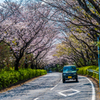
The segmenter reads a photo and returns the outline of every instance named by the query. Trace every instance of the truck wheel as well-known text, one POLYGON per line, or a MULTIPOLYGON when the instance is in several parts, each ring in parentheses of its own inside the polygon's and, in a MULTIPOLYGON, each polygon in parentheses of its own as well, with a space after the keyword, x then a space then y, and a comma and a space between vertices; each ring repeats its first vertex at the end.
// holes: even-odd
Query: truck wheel
POLYGON ((76 82, 78 82, 78 76, 76 79, 76 82))
POLYGON ((65 83, 65 79, 63 79, 63 83, 65 83))

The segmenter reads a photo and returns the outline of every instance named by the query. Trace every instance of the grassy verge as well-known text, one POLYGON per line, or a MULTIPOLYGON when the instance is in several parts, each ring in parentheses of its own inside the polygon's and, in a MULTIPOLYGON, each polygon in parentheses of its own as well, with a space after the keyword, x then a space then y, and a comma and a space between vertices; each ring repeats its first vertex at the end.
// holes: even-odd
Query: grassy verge
POLYGON ((77 68, 79 69, 77 73, 81 75, 87 75, 97 79, 98 81, 99 77, 99 74, 98 74, 94 72, 99 70, 98 66, 84 66, 86 67, 77 68), (89 70, 90 70, 90 69, 94 71, 93 72, 91 71, 87 71, 89 70))
POLYGON ((36 69, 32 69, 28 68, 29 69, 21 69, 18 71, 10 70, 12 71, 6 71, 0 72, 0 90, 4 88, 9 87, 9 86, 21 81, 27 80, 32 78, 36 78, 35 77, 47 74, 46 70, 37 69, 36 71, 36 69))

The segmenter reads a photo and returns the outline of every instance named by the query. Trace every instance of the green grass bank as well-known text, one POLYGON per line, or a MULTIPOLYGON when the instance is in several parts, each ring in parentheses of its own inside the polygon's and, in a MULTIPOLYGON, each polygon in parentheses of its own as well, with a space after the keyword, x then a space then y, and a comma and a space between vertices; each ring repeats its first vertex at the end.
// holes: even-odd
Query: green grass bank
POLYGON ((77 68, 79 69, 77 73, 80 75, 87 75, 97 79, 98 81, 99 79, 99 73, 98 75, 99 70, 98 66, 84 66, 86 67, 77 68))
POLYGON ((11 71, 1 71, 0 74, 0 90, 10 86, 11 85, 18 83, 18 82, 27 80, 33 78, 43 75, 47 74, 47 71, 45 70, 37 69, 33 69, 27 68, 29 69, 19 69, 19 71, 9 70, 11 71))

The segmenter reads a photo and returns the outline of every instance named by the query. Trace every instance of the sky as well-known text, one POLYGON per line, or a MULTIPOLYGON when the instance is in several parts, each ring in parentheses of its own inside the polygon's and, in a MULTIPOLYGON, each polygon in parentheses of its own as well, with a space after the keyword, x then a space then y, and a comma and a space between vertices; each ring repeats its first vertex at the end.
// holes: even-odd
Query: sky
POLYGON ((0 0, 0 3, 3 3, 4 1, 5 0, 0 0))

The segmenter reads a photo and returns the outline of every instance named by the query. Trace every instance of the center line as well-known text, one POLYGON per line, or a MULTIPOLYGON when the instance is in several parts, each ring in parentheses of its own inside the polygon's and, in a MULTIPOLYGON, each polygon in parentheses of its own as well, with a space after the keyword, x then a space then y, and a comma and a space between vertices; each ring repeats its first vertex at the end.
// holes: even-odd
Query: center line
POLYGON ((52 88, 49 90, 53 90, 58 84, 56 85, 52 88))
POLYGON ((33 100, 38 100, 40 98, 36 98, 33 100))
POLYGON ((62 78, 59 83, 49 90, 53 90, 56 86, 57 88, 57 85, 61 82, 62 78))

